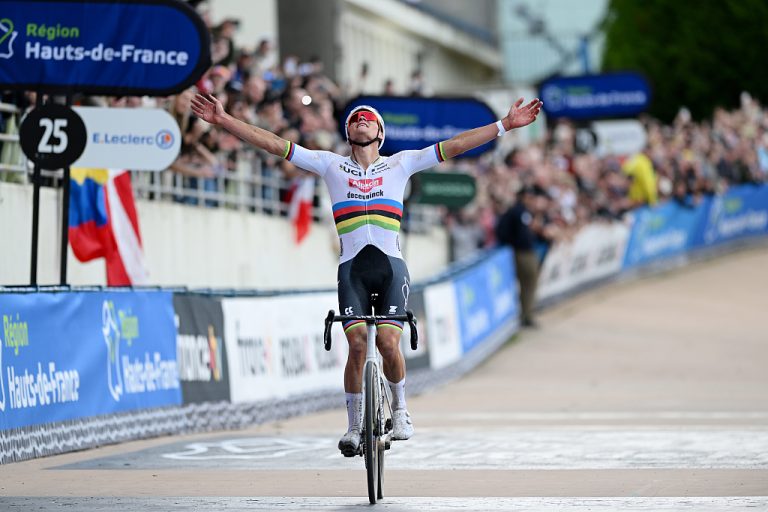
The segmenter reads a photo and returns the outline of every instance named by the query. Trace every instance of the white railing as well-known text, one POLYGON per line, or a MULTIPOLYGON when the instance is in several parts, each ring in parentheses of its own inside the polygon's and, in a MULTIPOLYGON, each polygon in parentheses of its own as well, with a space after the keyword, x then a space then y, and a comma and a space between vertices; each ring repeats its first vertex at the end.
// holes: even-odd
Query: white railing
MULTIPOLYGON (((212 178, 195 178, 183 176, 174 172, 132 171, 135 197, 151 201, 168 201, 206 208, 218 207, 259 214, 287 217, 290 204, 284 199, 292 184, 280 170, 266 166, 256 150, 245 150, 238 153, 234 170, 212 178)), ((30 172, 32 167, 19 147, 19 132, 0 134, 1 155, 14 161, 0 161, 0 181, 11 181, 31 184, 30 172), (16 145, 11 149, 6 149, 8 144, 16 145)), ((442 219, 438 208, 424 205, 411 205, 407 210, 403 228, 416 233, 427 232, 430 227, 440 225, 442 219)), ((325 194, 324 185, 318 180, 316 185, 313 216, 316 221, 325 214, 317 198, 317 194, 325 194)), ((49 185, 59 187, 63 172, 42 170, 41 175, 49 179, 49 185)), ((20 112, 16 106, 0 103, 0 112, 18 116, 20 112)))
MULTIPOLYGON (((0 151, 0 173, 22 173, 26 171, 27 167, 27 160, 20 148, 18 130, 7 130, 0 134, 0 145, 2 148, 0 151), (10 133, 5 132, 10 131, 10 133)), ((0 114, 10 114, 6 122, 10 123, 12 117, 18 129, 19 114, 20 114, 18 107, 11 104, 0 103, 0 114)), ((0 176, 0 179, 8 179, 4 176, 0 176)), ((5 125, 10 127, 10 124, 5 125)))

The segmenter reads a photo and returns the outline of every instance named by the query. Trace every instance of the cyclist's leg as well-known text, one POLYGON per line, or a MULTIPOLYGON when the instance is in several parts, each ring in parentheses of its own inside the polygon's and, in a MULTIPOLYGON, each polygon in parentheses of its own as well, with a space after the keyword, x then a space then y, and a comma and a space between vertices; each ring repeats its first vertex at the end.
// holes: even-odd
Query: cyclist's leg
MULTIPOLYGON (((387 256, 387 263, 391 271, 380 293, 380 314, 385 315, 401 315, 405 313, 410 289, 410 275, 403 259, 387 256)), ((377 345, 384 361, 383 368, 384 374, 390 382, 401 382, 405 376, 405 363, 400 347, 400 341, 403 330, 403 322, 397 321, 384 321, 378 323, 377 345)))
MULTIPOLYGON (((340 265, 338 273, 338 296, 341 315, 364 315, 370 313, 370 292, 360 274, 359 269, 360 264, 359 255, 354 258, 340 265)), ((362 393, 362 370, 366 354, 366 325, 364 321, 349 321, 342 325, 349 344, 348 360, 345 368, 344 385, 346 393, 362 393)))
MULTIPOLYGON (((366 324, 362 322, 346 322, 343 326, 349 345, 349 350, 344 379, 345 394, 348 417, 348 430, 341 438, 338 447, 345 456, 353 456, 359 454, 362 419, 362 370, 365 358, 366 348, 366 324)), ((340 265, 338 273, 338 295, 341 314, 356 315, 364 314, 371 308, 363 299, 368 296, 364 286, 356 272, 352 271, 354 259, 340 265)))
MULTIPOLYGON (((378 326, 377 345, 384 361, 383 370, 392 391, 393 425, 394 423, 393 438, 402 440, 410 438, 413 433, 413 426, 407 408, 405 397, 405 363, 403 355, 400 349, 400 341, 403 329, 403 323, 396 321, 380 322, 378 326)), ((392 271, 392 275, 385 293, 381 302, 381 310, 382 314, 400 315, 405 313, 410 289, 410 278, 406 264, 402 259, 389 257, 389 261, 392 271)))

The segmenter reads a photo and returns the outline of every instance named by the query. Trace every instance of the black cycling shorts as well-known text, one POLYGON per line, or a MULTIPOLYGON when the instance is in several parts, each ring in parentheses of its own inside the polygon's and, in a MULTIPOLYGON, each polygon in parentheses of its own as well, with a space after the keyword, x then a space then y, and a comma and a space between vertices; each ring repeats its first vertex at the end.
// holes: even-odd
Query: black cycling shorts
MULTIPOLYGON (((356 256, 340 265, 338 271, 338 296, 341 315, 370 315, 374 306, 377 315, 403 315, 406 311, 410 285, 410 277, 406 264, 402 259, 389 256, 373 245, 366 245, 356 256), (371 298, 372 294, 378 294, 374 303, 371 298)), ((404 322, 394 321, 381 321, 377 325, 392 327, 402 330, 404 322)), ((365 322, 358 320, 343 323, 344 332, 365 322)))

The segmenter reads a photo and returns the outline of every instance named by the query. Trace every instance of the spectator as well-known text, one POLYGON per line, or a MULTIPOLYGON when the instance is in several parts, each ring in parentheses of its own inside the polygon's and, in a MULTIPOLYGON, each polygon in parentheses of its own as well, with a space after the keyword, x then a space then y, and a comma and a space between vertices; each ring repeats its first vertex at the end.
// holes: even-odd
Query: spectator
POLYGON ((640 206, 645 205, 652 206, 656 204, 658 199, 657 178, 652 161, 649 156, 650 148, 646 147, 644 150, 630 157, 622 166, 622 171, 631 178, 631 184, 628 192, 628 196, 635 206, 640 206))
POLYGON ((521 313, 520 322, 523 327, 537 327, 533 312, 539 268, 539 260, 535 250, 536 238, 531 226, 534 220, 533 212, 535 208, 536 196, 532 187, 524 187, 518 192, 516 202, 499 218, 496 228, 496 237, 500 245, 507 245, 513 248, 516 272, 520 288, 521 313))

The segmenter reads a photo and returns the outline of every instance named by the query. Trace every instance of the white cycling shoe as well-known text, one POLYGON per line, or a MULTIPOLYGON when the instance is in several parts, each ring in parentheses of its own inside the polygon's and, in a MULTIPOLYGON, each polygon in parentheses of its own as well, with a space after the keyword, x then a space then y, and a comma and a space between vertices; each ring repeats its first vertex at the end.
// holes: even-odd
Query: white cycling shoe
POLYGON ((395 440, 408 440, 414 433, 414 428, 409 412, 405 409, 398 409, 393 412, 393 433, 392 438, 395 440))
POLYGON ((338 443, 338 447, 343 455, 346 457, 353 457, 360 454, 361 433, 360 430, 353 428, 344 434, 338 443))

